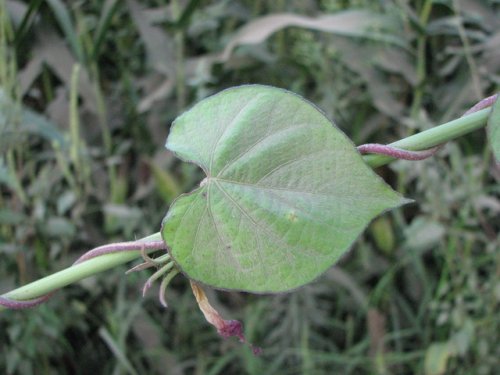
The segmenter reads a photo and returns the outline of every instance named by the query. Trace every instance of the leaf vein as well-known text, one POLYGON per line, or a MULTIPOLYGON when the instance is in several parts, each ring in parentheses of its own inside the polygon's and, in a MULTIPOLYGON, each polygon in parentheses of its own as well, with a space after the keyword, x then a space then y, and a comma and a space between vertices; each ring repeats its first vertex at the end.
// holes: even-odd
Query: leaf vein
MULTIPOLYGON (((241 266, 232 251, 225 251, 226 249, 225 239, 223 237, 216 222, 215 217, 211 208, 211 198, 212 194, 210 194, 212 184, 209 184, 207 190, 207 206, 209 214, 214 226, 219 244, 218 255, 221 255, 222 252, 226 253, 232 258, 237 269, 241 272, 241 266)), ((221 267, 216 267, 217 271, 221 267)))
POLYGON ((209 168, 209 172, 212 173, 213 167, 214 157, 215 155, 220 142, 227 130, 230 129, 235 122, 241 115, 248 106, 254 102, 262 96, 263 95, 257 95, 247 102, 237 113, 229 123, 221 132, 216 142, 215 143, 211 154, 209 168))
MULTIPOLYGON (((274 239, 274 241, 281 243, 282 246, 289 249, 293 249, 297 250, 297 248, 290 244, 286 242, 272 231, 270 231, 258 224, 258 222, 252 217, 250 215, 246 210, 241 207, 238 203, 220 184, 216 182, 216 183, 219 188, 226 196, 240 211, 255 227, 259 229, 270 237, 274 239)), ((290 254, 295 260, 295 254, 292 252, 286 252, 278 247, 281 252, 285 254, 286 258, 290 261, 290 254)), ((307 249, 308 253, 311 255, 310 249, 307 249)), ((313 254, 317 255, 317 253, 313 251, 313 254)))
MULTIPOLYGON (((259 139, 231 160, 230 159, 227 163, 217 175, 218 178, 237 161, 255 148, 260 144, 267 139, 275 137, 277 135, 289 130, 289 129, 302 127, 311 125, 309 124, 294 124, 290 126, 279 130, 273 133, 269 133, 269 129, 273 129, 270 124, 266 129, 265 135, 259 139)), ((277 106, 277 102, 273 107, 269 116, 270 121, 272 121, 273 114, 278 105, 277 106)), ((295 108, 296 112, 298 111, 298 108, 295 108)))
POLYGON ((321 149, 310 153, 306 155, 302 155, 298 158, 290 160, 284 163, 279 165, 275 168, 259 179, 255 184, 256 185, 257 185, 264 180, 269 177, 283 168, 288 166, 292 164, 299 163, 305 160, 306 160, 312 156, 317 156, 317 154, 328 153, 334 152, 331 150, 327 150, 321 149))

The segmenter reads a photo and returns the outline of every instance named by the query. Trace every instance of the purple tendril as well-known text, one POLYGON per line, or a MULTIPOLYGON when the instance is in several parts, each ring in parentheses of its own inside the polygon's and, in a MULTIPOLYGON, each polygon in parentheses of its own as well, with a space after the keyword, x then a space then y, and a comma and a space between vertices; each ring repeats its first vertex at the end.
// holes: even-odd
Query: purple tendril
POLYGON ((93 249, 89 251, 84 254, 72 264, 75 265, 99 256, 109 254, 120 252, 129 251, 135 251, 139 249, 150 250, 158 250, 163 249, 166 247, 164 242, 160 240, 161 241, 139 242, 129 242, 115 243, 101 246, 93 249))
POLYGON ((483 99, 476 104, 468 110, 462 115, 462 117, 478 111, 491 106, 493 105, 498 97, 498 93, 483 99))
POLYGON ((55 292, 56 291, 43 295, 39 297, 27 300, 15 300, 4 296, 0 296, 0 305, 9 309, 15 310, 19 310, 23 309, 32 308, 45 302, 51 298, 55 292))
POLYGON ((442 146, 438 146, 430 149, 419 151, 411 151, 402 149, 388 145, 372 143, 357 146, 358 151, 362 154, 377 154, 389 156, 397 159, 410 160, 414 161, 418 160, 422 160, 434 155, 438 150, 442 146))

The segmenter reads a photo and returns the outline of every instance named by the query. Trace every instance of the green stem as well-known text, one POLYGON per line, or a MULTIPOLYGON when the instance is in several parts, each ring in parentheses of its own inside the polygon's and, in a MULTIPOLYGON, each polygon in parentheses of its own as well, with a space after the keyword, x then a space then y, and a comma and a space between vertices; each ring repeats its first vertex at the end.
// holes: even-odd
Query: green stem
MULTIPOLYGON (((416 151, 428 149, 457 138, 485 126, 491 110, 489 107, 484 109, 451 121, 442 125, 432 128, 390 144, 392 146, 408 150, 416 151)), ((379 155, 367 155, 363 157, 367 164, 374 168, 387 164, 396 159, 387 156, 379 155)))
MULTIPOLYGON (((139 257, 141 253, 140 248, 133 251, 120 252, 99 256, 75 265, 7 293, 3 297, 16 300, 27 300, 42 296, 53 291, 88 277, 126 263, 139 257)), ((449 141, 485 126, 492 108, 486 108, 479 111, 403 139, 391 144, 393 146, 410 150, 424 150, 449 141)), ((367 155, 363 157, 367 164, 374 168, 384 165, 395 159, 390 157, 378 155, 367 155)), ((142 239, 137 242, 144 242, 157 241, 162 238, 159 232, 142 239)), ((0 306, 0 311, 6 308, 0 306)))
MULTIPOLYGON (((93 258, 65 269, 16 289, 1 296, 11 299, 18 300, 27 300, 42 296, 46 294, 91 276, 131 261, 140 257, 141 249, 139 248, 135 251, 130 251, 108 254, 93 258)), ((144 242, 156 241, 161 239, 161 235, 159 232, 136 241, 139 243, 144 242)), ((0 311, 6 308, 0 305, 0 311)))
POLYGON ((417 84, 414 91, 414 95, 412 105, 411 104, 410 116, 415 119, 416 118, 421 107, 422 100, 424 93, 424 88, 426 77, 426 58, 425 53, 427 42, 427 24, 432 9, 433 3, 431 0, 425 0, 419 18, 420 26, 422 30, 417 40, 417 65, 416 69, 417 73, 417 84))

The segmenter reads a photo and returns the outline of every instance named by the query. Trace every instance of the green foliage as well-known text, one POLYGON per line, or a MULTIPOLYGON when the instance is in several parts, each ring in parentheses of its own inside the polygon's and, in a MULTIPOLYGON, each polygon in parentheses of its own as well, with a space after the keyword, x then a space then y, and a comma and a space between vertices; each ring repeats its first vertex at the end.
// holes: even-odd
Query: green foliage
MULTIPOLYGON (((34 117, 25 123, 10 120, 0 127, 0 292, 68 267, 84 250, 104 243, 134 239, 157 231, 166 207, 178 193, 192 190, 205 176, 195 165, 180 162, 163 148, 169 124, 191 105, 230 86, 254 82, 286 88, 317 104, 356 144, 371 142, 388 143, 457 117, 478 100, 498 91, 498 5, 493 1, 463 0, 459 1, 379 2, 361 0, 285 1, 237 0, 199 1, 190 16, 180 0, 176 13, 167 1, 32 1, 0 0, 0 85, 16 118, 26 109, 45 119, 66 141, 67 147, 54 148, 51 131, 41 133, 34 117), (261 43, 238 45, 225 63, 217 58, 242 27, 264 16, 286 13, 312 19, 355 8, 397 19, 383 31, 394 39, 403 40, 405 45, 362 39, 294 26, 282 28, 261 43), (76 115, 81 119, 78 145, 69 144, 69 104, 72 68, 77 61, 81 65, 76 115), (91 171, 87 182, 78 179, 85 174, 71 161, 69 150, 78 146, 81 163, 91 171), (168 190, 152 163, 173 180, 168 190), (55 5, 67 9, 57 15, 55 5), (185 13, 183 25, 175 23, 185 13)), ((27 312, 1 312, 0 317, 0 374, 126 373, 125 365, 139 373, 258 374, 407 374, 424 373, 427 353, 434 345, 455 342, 470 320, 474 328, 464 348, 447 357, 445 373, 486 375, 497 372, 500 325, 498 287, 500 215, 498 173, 485 150, 485 133, 477 132, 445 146, 434 159, 420 162, 397 162, 376 171, 399 192, 419 202, 381 217, 389 219, 395 238, 389 255, 372 236, 361 235, 344 258, 315 282, 292 293, 261 297, 234 293, 209 294, 225 316, 243 320, 247 338, 265 349, 259 358, 233 340, 220 340, 199 312, 187 284, 177 277, 168 292, 169 309, 160 309, 154 292, 141 301, 139 288, 149 274, 123 275, 123 268, 60 291, 47 305, 27 312)))
POLYGON ((296 288, 313 280, 330 267, 345 253, 371 220, 383 211, 403 204, 404 200, 394 192, 367 166, 346 136, 339 130, 314 106, 293 93, 265 86, 251 85, 226 90, 201 102, 175 120, 165 146, 184 160, 198 164, 207 176, 196 191, 178 198, 170 208, 163 222, 162 235, 178 265, 190 278, 218 288, 243 290, 254 292, 280 292, 296 288))

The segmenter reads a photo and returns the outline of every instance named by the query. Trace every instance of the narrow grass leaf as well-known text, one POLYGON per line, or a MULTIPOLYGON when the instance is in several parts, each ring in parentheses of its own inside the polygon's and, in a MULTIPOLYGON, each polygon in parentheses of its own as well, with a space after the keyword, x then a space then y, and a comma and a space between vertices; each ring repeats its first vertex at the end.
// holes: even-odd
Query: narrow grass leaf
POLYGON ((119 345, 106 328, 102 327, 99 330, 99 335, 103 340, 106 344, 115 357, 119 364, 125 369, 128 374, 133 375, 138 375, 138 372, 134 368, 131 363, 128 359, 126 355, 119 346, 119 345))
MULTIPOLYGON (((50 27, 46 27, 37 34, 37 41, 33 53, 33 55, 41 59, 62 82, 69 91, 71 86, 71 79, 73 66, 79 61, 75 58, 62 39, 50 27)), ((79 82, 79 93, 83 99, 85 107, 93 113, 98 113, 96 97, 90 76, 87 70, 82 66, 79 82)), ((24 86, 24 90, 28 89, 24 86)))
POLYGON ((43 116, 33 111, 23 107, 19 108, 14 104, 11 99, 6 96, 4 91, 0 89, 0 146, 6 149, 14 143, 16 138, 24 133, 39 136, 51 142, 55 142, 61 145, 65 145, 65 140, 63 134, 56 126, 43 116), (13 113, 18 110, 19 109, 19 113, 13 113))
POLYGON ((51 8, 73 51, 75 55, 80 62, 84 62, 84 56, 82 47, 79 41, 77 30, 75 28, 69 12, 67 8, 63 2, 59 0, 47 0, 47 2, 51 8))
POLYGON ((92 56, 91 60, 94 61, 99 57, 101 50, 106 34, 109 30, 112 18, 115 13, 119 8, 120 2, 117 0, 106 0, 103 5, 102 12, 98 22, 97 28, 94 34, 94 42, 92 50, 92 56))
POLYGON ((37 0, 33 1, 30 1, 27 10, 21 2, 8 2, 7 5, 11 12, 12 8, 22 9, 22 20, 15 30, 15 35, 14 44, 19 45, 24 38, 29 28, 36 18, 36 14, 39 8, 42 3, 42 0, 37 0))
POLYGON ((488 138, 490 144, 497 163, 500 163, 500 96, 499 94, 492 108, 491 113, 489 117, 487 126, 488 138))

